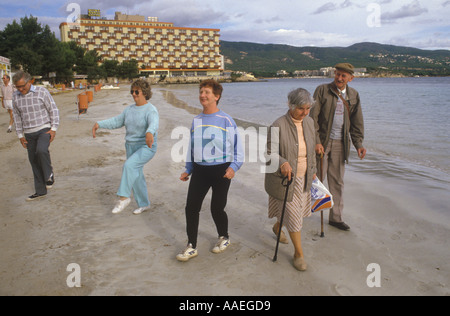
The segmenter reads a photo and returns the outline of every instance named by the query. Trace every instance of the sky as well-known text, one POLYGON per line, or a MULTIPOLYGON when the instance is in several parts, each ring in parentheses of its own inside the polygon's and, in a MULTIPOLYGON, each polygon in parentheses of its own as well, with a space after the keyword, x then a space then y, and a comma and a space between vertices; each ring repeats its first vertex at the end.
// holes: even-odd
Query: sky
POLYGON ((9 0, 0 0, 0 31, 15 19, 19 21, 21 17, 32 15, 42 24, 48 24, 59 39, 59 25, 69 19, 79 7, 82 14, 86 14, 88 9, 100 9, 104 18, 113 19, 116 11, 124 13, 158 17, 161 22, 171 22, 180 27, 220 28, 221 39, 227 41, 240 41, 269 44, 285 44, 294 46, 333 47, 347 47, 359 42, 373 42, 431 50, 438 49, 450 49, 450 0, 263 0, 78 0, 21 0, 17 2, 9 0))

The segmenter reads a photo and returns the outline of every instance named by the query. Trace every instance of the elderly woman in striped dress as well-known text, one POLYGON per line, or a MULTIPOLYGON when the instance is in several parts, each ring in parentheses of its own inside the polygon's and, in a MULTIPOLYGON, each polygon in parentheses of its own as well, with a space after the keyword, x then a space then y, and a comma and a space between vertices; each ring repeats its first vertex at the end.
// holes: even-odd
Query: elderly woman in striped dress
MULTIPOLYGON (((301 241, 301 232, 304 218, 311 216, 311 196, 310 191, 313 180, 316 176, 315 134, 314 121, 308 116, 313 103, 313 99, 308 91, 300 88, 291 92, 288 97, 289 111, 273 123, 270 129, 267 146, 268 154, 271 158, 270 165, 276 159, 279 163, 278 172, 265 174, 265 188, 269 196, 269 218, 277 218, 277 222, 272 229, 277 236, 281 228, 280 221, 286 189, 282 184, 283 178, 293 179, 289 192, 283 226, 286 226, 295 249, 293 265, 298 271, 305 271, 307 267, 304 257, 301 241)), ((280 239, 281 243, 289 243, 283 231, 280 239)))

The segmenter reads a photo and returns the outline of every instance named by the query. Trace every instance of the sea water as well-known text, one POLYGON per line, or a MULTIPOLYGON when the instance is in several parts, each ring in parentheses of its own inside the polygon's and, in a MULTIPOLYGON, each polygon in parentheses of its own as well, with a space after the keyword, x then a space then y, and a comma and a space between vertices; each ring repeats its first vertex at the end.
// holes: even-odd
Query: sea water
MULTIPOLYGON (((358 172, 381 175, 414 183, 415 188, 437 189, 442 198, 436 205, 450 215, 449 205, 450 175, 450 78, 439 78, 357 78, 349 84, 359 92, 365 121, 365 137, 364 146, 369 151, 365 160, 359 160, 353 148, 348 168, 358 172)), ((224 90, 219 106, 224 111, 236 119, 260 125, 268 126, 279 117, 288 112, 287 97, 290 91, 300 87, 308 90, 312 94, 319 85, 332 82, 332 79, 275 79, 261 82, 223 84, 224 90)), ((201 108, 198 99, 198 85, 171 85, 163 88, 174 93, 177 99, 182 100, 191 106, 201 108)))

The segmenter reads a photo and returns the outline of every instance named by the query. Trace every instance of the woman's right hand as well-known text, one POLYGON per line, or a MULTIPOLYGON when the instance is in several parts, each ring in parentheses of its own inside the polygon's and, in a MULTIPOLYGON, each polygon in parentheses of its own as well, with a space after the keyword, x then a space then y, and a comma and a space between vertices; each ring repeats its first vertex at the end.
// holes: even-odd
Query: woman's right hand
POLYGON ((93 138, 96 138, 96 132, 99 128, 99 126, 97 122, 93 127, 92 130, 93 138))
POLYGON ((288 177, 288 180, 291 181, 293 172, 293 170, 288 161, 281 166, 281 172, 283 176, 284 177, 288 177))
POLYGON ((316 153, 316 154, 320 155, 324 155, 325 153, 325 152, 324 148, 322 144, 317 144, 315 149, 316 153))
POLYGON ((186 173, 184 173, 180 176, 180 180, 184 182, 187 182, 189 179, 189 174, 185 172, 186 173))

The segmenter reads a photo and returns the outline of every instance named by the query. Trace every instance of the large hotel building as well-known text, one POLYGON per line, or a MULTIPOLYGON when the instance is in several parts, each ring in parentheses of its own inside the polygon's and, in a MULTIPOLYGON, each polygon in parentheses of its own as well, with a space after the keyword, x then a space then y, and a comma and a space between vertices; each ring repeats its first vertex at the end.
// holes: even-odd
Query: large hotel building
POLYGON ((90 14, 79 18, 76 23, 64 23, 60 24, 61 40, 67 42, 73 41, 85 49, 97 51, 102 60, 115 60, 120 63, 134 59, 138 61, 141 74, 149 76, 155 76, 166 75, 171 77, 178 76, 219 76, 223 70, 223 58, 220 54, 220 29, 214 29, 175 27, 173 23, 158 22, 157 18, 147 18, 137 15, 130 16, 116 12, 114 20, 100 19, 93 17, 100 15, 98 10, 89 10, 90 14))

